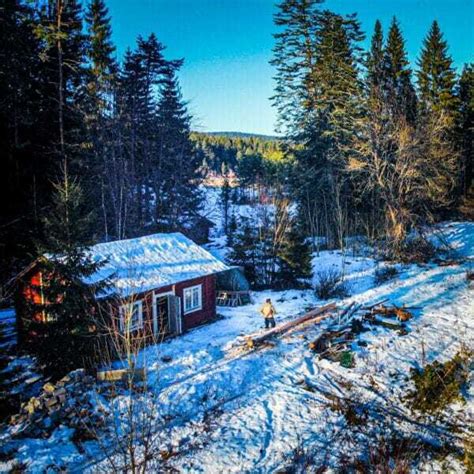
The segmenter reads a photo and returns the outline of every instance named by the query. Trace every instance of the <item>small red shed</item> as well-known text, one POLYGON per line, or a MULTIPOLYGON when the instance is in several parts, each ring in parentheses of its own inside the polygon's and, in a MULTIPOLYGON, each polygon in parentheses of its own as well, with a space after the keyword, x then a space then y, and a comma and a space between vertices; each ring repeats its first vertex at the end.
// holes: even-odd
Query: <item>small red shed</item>
MULTIPOLYGON (((88 279, 88 283, 94 283, 106 279, 111 283, 105 294, 97 296, 108 303, 119 330, 124 330, 125 320, 129 330, 146 336, 162 337, 180 334, 184 331, 214 319, 216 314, 216 274, 228 271, 229 267, 206 250, 180 233, 161 233, 131 239, 97 244, 90 248, 90 256, 94 261, 103 263, 99 271, 88 279)), ((33 264, 25 273, 19 299, 29 299, 36 300, 41 297, 41 276, 33 264)), ((22 326, 21 317, 32 317, 19 310, 17 313, 20 331, 22 326)))

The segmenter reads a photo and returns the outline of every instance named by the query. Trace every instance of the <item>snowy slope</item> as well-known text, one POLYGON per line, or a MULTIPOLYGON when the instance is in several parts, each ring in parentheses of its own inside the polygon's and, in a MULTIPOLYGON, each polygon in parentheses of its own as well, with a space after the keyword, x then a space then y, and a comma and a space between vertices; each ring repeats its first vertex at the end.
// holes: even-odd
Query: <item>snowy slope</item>
MULTIPOLYGON (((400 401, 411 387, 407 377, 410 369, 437 359, 443 361, 452 357, 463 344, 474 349, 474 290, 467 285, 465 274, 471 263, 467 261, 451 266, 424 265, 404 267, 397 279, 378 287, 374 287, 373 274, 377 264, 371 258, 346 256, 344 265, 353 295, 341 302, 343 306, 352 301, 369 304, 385 299, 394 304, 416 306, 415 317, 408 324, 409 334, 402 336, 389 329, 378 327, 360 335, 366 346, 353 345, 357 366, 347 370, 337 363, 321 360, 308 350, 308 345, 330 325, 331 321, 291 332, 271 345, 255 352, 242 351, 243 336, 259 330, 263 324, 257 310, 266 297, 271 297, 278 310, 277 322, 288 320, 321 303, 311 291, 259 292, 253 294, 254 304, 239 308, 218 308, 223 319, 156 346, 149 346, 141 355, 142 364, 147 367, 150 387, 158 398, 160 412, 170 418, 159 448, 178 453, 167 461, 167 466, 180 472, 211 473, 265 473, 284 468, 297 448, 311 449, 316 452, 316 462, 338 469, 342 454, 356 455, 367 445, 367 439, 355 432, 341 413, 331 407, 327 394, 357 399, 383 410, 397 409, 397 428, 407 433, 429 438, 430 434, 405 420, 410 414, 400 401)), ((25 440, 16 455, 18 460, 27 464, 29 472, 38 472, 53 462, 73 470, 83 470, 85 461, 71 441, 71 433, 65 428, 56 430, 51 440, 25 440)), ((449 223, 438 228, 447 242, 463 257, 472 259, 474 255, 474 223, 449 223)), ((313 259, 315 271, 327 268, 342 268, 342 253, 326 251, 313 259)), ((457 404, 450 408, 452 419, 469 414, 474 409, 474 395, 471 388, 466 405, 457 404)), ((425 472, 446 472, 446 468, 431 464, 424 466, 425 472)), ((451 458, 448 472, 463 472, 459 464, 451 458)))

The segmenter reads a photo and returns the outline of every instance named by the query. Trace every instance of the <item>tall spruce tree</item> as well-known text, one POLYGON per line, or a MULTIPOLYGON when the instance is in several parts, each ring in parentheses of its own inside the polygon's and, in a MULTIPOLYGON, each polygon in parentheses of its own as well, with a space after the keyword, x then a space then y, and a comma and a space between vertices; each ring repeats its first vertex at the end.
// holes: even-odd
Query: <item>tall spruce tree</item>
POLYGON ((384 38, 382 26, 380 21, 376 19, 373 35, 371 41, 371 45, 367 60, 367 73, 366 88, 368 93, 369 107, 380 110, 384 99, 384 90, 386 77, 384 49, 384 38))
POLYGON ((45 79, 51 86, 51 90, 46 98, 49 110, 53 109, 56 113, 48 119, 53 123, 57 133, 56 138, 55 154, 69 170, 74 175, 88 174, 88 168, 91 164, 85 154, 87 136, 85 132, 84 113, 87 100, 87 90, 88 68, 86 60, 87 38, 83 29, 81 4, 75 0, 55 0, 42 5, 36 32, 42 43, 41 57, 44 62, 46 70, 45 79))
POLYGON ((243 268, 246 277, 252 287, 257 287, 260 285, 260 281, 258 277, 258 272, 257 268, 261 262, 258 257, 258 246, 259 240, 256 228, 247 218, 243 218, 235 233, 233 240, 233 246, 228 258, 229 262, 243 268))
MULTIPOLYGON (((390 108, 387 98, 387 82, 385 62, 385 55, 384 36, 381 23, 377 19, 371 41, 371 46, 367 59, 367 68, 365 86, 365 95, 367 103, 367 114, 363 119, 364 130, 362 134, 366 138, 359 143, 363 155, 373 155, 374 163, 381 164, 388 160, 391 144, 386 140, 390 136, 393 123, 390 116, 390 108)), ((352 173, 355 181, 355 189, 360 190, 358 194, 363 204, 360 209, 366 223, 366 227, 371 236, 376 236, 384 234, 380 224, 383 220, 383 208, 379 189, 375 186, 367 186, 368 182, 367 175, 363 173, 352 173)), ((360 169, 357 158, 352 164, 354 171, 360 169)))
POLYGON ((156 109, 157 103, 156 90, 160 85, 163 79, 163 75, 168 63, 163 56, 164 47, 152 33, 147 39, 140 36, 137 40, 137 47, 135 51, 127 50, 124 60, 124 64, 121 72, 117 94, 117 110, 119 115, 118 120, 120 124, 124 158, 121 172, 126 178, 126 183, 124 191, 127 195, 127 202, 123 207, 124 216, 115 216, 122 222, 121 227, 123 235, 134 235, 144 232, 152 217, 153 211, 150 207, 151 198, 150 177, 154 169, 157 153, 157 130, 156 109))
POLYGON ((460 103, 459 126, 461 141, 462 164, 461 169, 461 187, 463 194, 467 197, 471 189, 473 181, 474 159, 474 64, 471 63, 464 66, 459 82, 459 95, 460 103))
POLYGON ((452 64, 452 60, 449 54, 447 42, 444 39, 437 21, 434 21, 427 36, 424 41, 420 57, 418 61, 418 69, 417 74, 420 99, 420 107, 424 113, 442 113, 448 116, 454 125, 456 115, 458 111, 458 100, 455 93, 456 76, 452 64))
POLYGON ((88 86, 90 95, 92 96, 95 115, 103 114, 110 109, 111 103, 110 95, 112 91, 117 71, 117 65, 114 57, 115 47, 112 42, 112 33, 108 11, 106 6, 104 0, 92 0, 89 4, 85 16, 85 20, 87 25, 88 37, 87 57, 90 64, 90 74, 91 80, 88 86))
POLYGON ((274 17, 274 21, 279 30, 274 36, 275 42, 271 64, 276 68, 276 88, 272 101, 277 110, 279 119, 279 129, 294 138, 301 134, 301 128, 307 119, 307 114, 312 108, 314 96, 314 88, 312 73, 316 59, 315 50, 315 41, 318 24, 319 6, 325 0, 283 0, 278 5, 278 10, 274 17))
POLYGON ((285 233, 284 237, 277 254, 279 268, 276 277, 276 285, 283 288, 297 288, 305 285, 305 280, 309 279, 312 275, 311 262, 311 247, 306 241, 305 235, 302 226, 298 224, 297 219, 293 219, 285 233))
POLYGON ((117 65, 113 56, 115 48, 112 42, 110 20, 104 0, 92 0, 88 5, 85 17, 88 32, 87 59, 89 63, 89 77, 87 86, 88 100, 85 121, 89 132, 91 156, 90 174, 86 182, 86 192, 95 204, 101 203, 102 228, 101 237, 109 241, 109 215, 113 212, 107 198, 106 184, 110 184, 110 178, 107 174, 114 158, 114 151, 111 146, 114 122, 113 117, 113 97, 117 74, 117 65))
POLYGON ((386 73, 386 90, 390 113, 393 118, 404 117, 409 123, 414 123, 416 118, 417 106, 416 94, 411 79, 412 72, 409 66, 409 62, 405 48, 405 42, 397 19, 394 17, 391 24, 388 35, 385 51, 386 73))
POLYGON ((200 194, 197 186, 198 178, 197 170, 199 165, 190 136, 190 116, 187 110, 186 103, 183 101, 178 81, 176 77, 176 65, 170 64, 163 76, 161 93, 157 107, 158 145, 157 161, 155 165, 153 188, 157 198, 156 219, 165 225, 165 229, 179 229, 189 217, 196 215, 200 205, 200 194))
POLYGON ((231 190, 228 177, 228 167, 226 163, 223 163, 222 170, 223 181, 221 189, 221 204, 223 213, 224 221, 224 232, 228 237, 229 233, 229 218, 231 190))
POLYGON ((32 323, 33 328, 41 338, 34 348, 42 362, 53 375, 62 375, 68 371, 88 364, 94 356, 92 336, 95 330, 94 313, 97 317, 95 296, 105 289, 107 283, 103 281, 93 284, 88 284, 87 279, 100 269, 101 264, 91 260, 87 253, 92 217, 85 207, 83 192, 78 182, 69 178, 67 170, 63 168, 63 179, 55 184, 55 191, 51 208, 48 216, 44 218, 45 236, 44 242, 40 243, 38 251, 48 256, 40 258, 40 270, 43 276, 43 284, 42 291, 45 303, 31 308, 32 313, 44 314, 44 321, 32 323))
POLYGON ((7 280, 25 264, 33 245, 34 235, 40 231, 38 218, 40 211, 48 202, 51 192, 49 172, 54 161, 51 151, 52 142, 55 135, 48 120, 51 108, 43 107, 42 100, 48 89, 45 73, 44 63, 40 60, 41 44, 35 33, 36 23, 35 11, 31 5, 17 0, 4 0, 0 8, 0 147, 1 151, 0 168, 0 199, 2 206, 0 217, 0 273, 7 280))
MULTIPOLYGON (((301 147, 295 151, 296 163, 293 186, 302 211, 307 213, 309 223, 317 221, 324 226, 326 234, 331 242, 338 238, 334 231, 340 222, 341 211, 345 213, 350 204, 350 183, 345 171, 354 149, 354 141, 358 136, 359 122, 363 113, 362 87, 358 75, 360 60, 360 48, 358 44, 363 37, 359 23, 355 17, 344 17, 325 10, 318 17, 318 27, 315 42, 315 60, 311 77, 313 104, 309 117, 299 133, 302 138, 301 147), (337 191, 341 197, 340 208, 336 210, 334 196, 337 191)), ((313 228, 322 226, 317 224, 313 228)))
MULTIPOLYGON (((418 126, 425 135, 429 136, 429 129, 437 129, 446 137, 432 145, 433 153, 442 153, 441 147, 446 148, 445 155, 454 154, 460 159, 459 148, 455 142, 460 138, 455 134, 458 121, 459 107, 459 100, 455 93, 456 77, 448 50, 448 46, 440 30, 438 23, 434 21, 424 41, 418 64, 419 69, 417 73, 420 99, 420 110, 418 122, 418 126)), ((453 178, 457 182, 462 163, 458 163, 453 178)), ((453 204, 455 196, 460 194, 458 185, 449 191, 453 194, 453 204)), ((444 185, 443 181, 433 183, 440 188, 444 185)), ((440 209, 436 213, 447 209, 434 205, 440 209)), ((439 166, 443 168, 444 164, 440 161, 439 166)))

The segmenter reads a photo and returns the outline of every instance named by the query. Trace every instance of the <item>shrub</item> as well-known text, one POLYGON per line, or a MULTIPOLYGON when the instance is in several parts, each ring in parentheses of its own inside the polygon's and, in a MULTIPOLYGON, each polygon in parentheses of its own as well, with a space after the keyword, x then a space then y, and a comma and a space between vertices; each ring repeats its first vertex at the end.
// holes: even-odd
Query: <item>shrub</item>
POLYGON ((343 298, 349 295, 348 285, 342 278, 342 273, 332 269, 319 272, 317 275, 317 282, 315 286, 315 290, 316 294, 319 299, 343 298))
POLYGON ((378 267, 375 271, 375 272, 374 276, 376 285, 380 285, 395 278, 399 273, 397 267, 393 266, 384 266, 382 267, 378 267))
POLYGON ((422 451, 420 444, 416 439, 397 438, 396 436, 389 438, 382 436, 377 443, 369 443, 365 457, 359 460, 359 472, 387 473, 404 474, 409 474, 412 470, 412 464, 415 459, 419 457, 422 451))
POLYGON ((420 370, 416 369, 411 369, 411 378, 415 385, 415 391, 409 394, 410 404, 412 408, 424 412, 434 412, 442 409, 451 403, 457 400, 463 400, 461 391, 468 378, 469 371, 468 367, 473 353, 466 351, 460 351, 450 360, 442 364, 437 361, 427 365, 424 369, 420 370))
POLYGON ((420 236, 412 238, 406 239, 399 248, 395 256, 396 259, 406 263, 425 263, 431 260, 436 254, 437 250, 435 246, 425 238, 420 236))

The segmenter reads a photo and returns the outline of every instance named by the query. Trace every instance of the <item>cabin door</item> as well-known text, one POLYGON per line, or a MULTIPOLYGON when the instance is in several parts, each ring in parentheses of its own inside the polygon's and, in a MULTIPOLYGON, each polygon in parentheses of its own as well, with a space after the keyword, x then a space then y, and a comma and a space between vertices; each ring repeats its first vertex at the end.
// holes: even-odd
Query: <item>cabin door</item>
POLYGON ((172 293, 164 293, 160 294, 155 294, 153 298, 153 331, 156 342, 160 342, 163 338, 171 332, 170 327, 170 298, 173 296, 172 293))
POLYGON ((172 334, 182 334, 181 299, 182 298, 176 296, 171 292, 166 293, 155 294, 153 298, 153 331, 156 342, 160 342, 165 336, 172 334))
POLYGON ((174 295, 169 297, 170 308, 169 315, 169 321, 171 333, 177 335, 182 334, 183 330, 182 325, 181 300, 181 298, 174 295))

